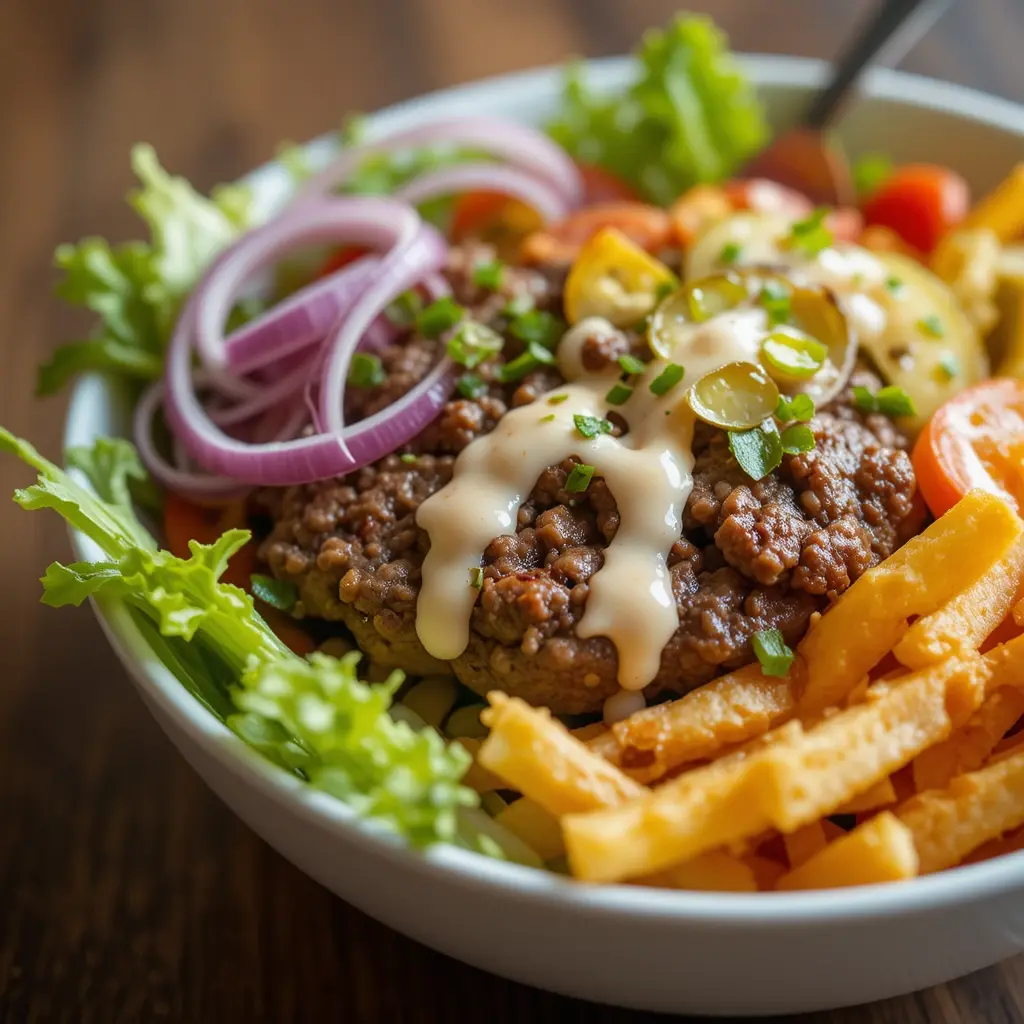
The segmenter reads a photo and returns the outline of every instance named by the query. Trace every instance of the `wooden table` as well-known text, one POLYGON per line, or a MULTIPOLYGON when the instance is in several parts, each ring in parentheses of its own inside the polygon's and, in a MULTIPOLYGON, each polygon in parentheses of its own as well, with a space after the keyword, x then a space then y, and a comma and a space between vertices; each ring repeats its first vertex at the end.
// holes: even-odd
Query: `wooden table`
MULTIPOLYGON (((49 560, 69 554, 64 530, 52 515, 28 515, 0 502, 0 643, 5 663, 0 690, 0 1019, 9 1023, 179 1021, 191 1024, 269 1021, 625 1021, 643 1018, 541 993, 462 966, 392 933, 330 895, 272 852, 218 803, 173 750, 133 694, 87 609, 52 612, 37 605, 38 577, 49 560)), ((578 54, 601 55, 627 49, 646 25, 667 20, 674 0, 135 0, 5 0, 0 12, 0 421, 57 454, 64 404, 32 400, 34 368, 52 347, 83 327, 51 298, 50 256, 56 243, 91 233, 127 238, 136 226, 122 198, 130 184, 127 149, 138 138, 153 141, 166 165, 205 188, 267 159, 282 138, 304 139, 336 124, 347 109, 368 110, 432 88, 578 54)), ((1019 65, 1024 13, 1020 0, 962 0, 905 66, 1024 101, 1019 65)), ((869 4, 852 0, 705 0, 740 49, 830 55, 869 4)), ((1024 959, 931 991, 873 1007, 819 1015, 821 1021, 1024 1021, 1024 959)), ((0 462, 0 491, 8 492, 26 476, 8 459, 0 462)))

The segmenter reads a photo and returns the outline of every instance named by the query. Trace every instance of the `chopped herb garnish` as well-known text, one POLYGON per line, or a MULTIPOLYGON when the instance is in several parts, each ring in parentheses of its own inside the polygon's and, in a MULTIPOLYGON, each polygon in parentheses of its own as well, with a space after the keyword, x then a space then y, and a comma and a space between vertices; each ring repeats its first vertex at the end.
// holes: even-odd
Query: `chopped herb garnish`
POLYGON ((729 447, 737 462, 746 474, 754 480, 762 479, 771 473, 781 464, 783 452, 781 438, 773 419, 768 418, 758 427, 742 431, 730 431, 728 437, 729 447))
POLYGON ((435 301, 423 309, 416 315, 415 324, 419 333, 428 338, 437 338, 460 322, 465 314, 465 309, 448 295, 435 301))
POLYGON ((660 397, 665 395, 681 381, 686 373, 682 365, 670 362, 665 368, 651 383, 649 388, 652 393, 660 397))
POLYGON ((530 342, 525 352, 501 367, 499 374, 500 380, 506 383, 519 380, 542 365, 549 365, 555 363, 555 358, 551 351, 542 345, 535 342, 530 342))
POLYGON ((535 305, 535 301, 532 295, 524 293, 515 296, 508 301, 503 310, 503 314, 510 318, 520 317, 532 310, 535 305))
POLYGON ((500 352, 504 344, 504 340, 497 332, 475 320, 466 320, 455 334, 449 339, 446 347, 447 355, 453 362, 471 369, 500 352))
POLYGON ((886 278, 885 287, 890 293, 897 297, 903 292, 904 286, 903 281, 899 278, 895 276, 890 276, 886 278))
POLYGON ((782 423, 794 421, 806 422, 813 418, 815 410, 814 402, 809 395, 801 393, 788 400, 784 395, 780 397, 774 416, 782 423))
POLYGON ((719 262, 729 265, 735 263, 742 253, 742 247, 736 241, 731 241, 724 245, 719 255, 719 262))
POLYGON ((484 569, 478 566, 473 566, 469 568, 469 582, 472 587, 478 590, 482 588, 484 577, 484 569))
POLYGON ((541 423, 553 422, 556 418, 555 414, 552 413, 542 417, 539 421, 541 423))
POLYGON ((920 332, 932 338, 942 338, 945 332, 944 324, 939 316, 932 314, 917 321, 917 327, 920 332))
POLYGON ((856 386, 852 389, 854 402, 857 408, 864 413, 871 413, 878 412, 893 418, 903 416, 914 415, 916 411, 913 401, 904 389, 896 386, 889 386, 881 388, 877 394, 872 394, 866 387, 856 386))
POLYGON ((672 279, 659 281, 655 288, 654 297, 655 304, 659 303, 675 291, 678 285, 678 281, 673 274, 672 279))
POLYGON ((629 400, 633 393, 633 388, 619 382, 611 388, 606 395, 606 400, 610 404, 618 406, 623 404, 629 400))
POLYGON ((460 376, 456 386, 459 393, 464 397, 468 399, 477 399, 487 392, 487 385, 478 375, 471 373, 467 373, 460 376))
POLYGON ((949 380, 955 379, 960 374, 960 363, 956 355, 950 352, 946 352, 940 359, 937 368, 940 379, 949 380))
POLYGON ((580 414, 576 414, 573 418, 576 429, 583 437, 591 439, 602 433, 610 433, 612 430, 612 424, 606 419, 580 414))
POLYGON ((764 675, 778 677, 783 677, 787 675, 794 660, 794 653, 786 644, 780 630, 776 628, 757 630, 752 639, 752 645, 764 675))
POLYGON ((852 166, 852 173, 854 185, 858 198, 862 200, 876 192, 891 175, 893 166, 890 158, 884 154, 870 153, 857 159, 852 166))
POLYGON ((810 427, 805 423, 796 423, 785 428, 779 436, 784 454, 795 455, 800 454, 814 449, 816 445, 814 434, 810 427))
POLYGON ((527 343, 534 342, 550 349, 555 347, 564 332, 565 326, 562 321, 550 313, 542 311, 531 310, 515 318, 509 328, 510 333, 515 337, 527 343))
POLYGON ((869 389, 863 386, 853 386, 852 391, 853 401, 858 410, 864 413, 870 413, 879 411, 876 398, 869 389))
POLYGON ((400 457, 401 461, 406 464, 415 464, 418 460, 418 455, 411 453, 403 453, 400 457))
POLYGON ((639 358, 631 354, 626 354, 621 356, 617 359, 617 363, 624 373, 631 375, 635 375, 643 373, 646 368, 646 364, 639 358))
POLYGON ((284 580, 280 580, 261 574, 252 574, 250 578, 252 593, 254 597, 277 609, 284 611, 291 611, 298 599, 298 590, 294 583, 284 580))
POLYGON ((504 269, 503 263, 496 260, 476 264, 472 272, 472 280, 479 287, 493 291, 498 290, 501 286, 504 269))
POLYGON ((832 245, 834 240, 832 232, 825 226, 824 221, 829 212, 828 207, 821 206, 817 208, 810 216, 803 220, 794 223, 787 241, 790 247, 799 249, 808 255, 815 255, 832 245))
POLYGON ((566 480, 565 489, 570 492, 578 493, 586 491, 595 472, 595 467, 591 465, 581 464, 577 464, 573 468, 566 480))
POLYGON ((566 401, 570 396, 566 393, 558 393, 547 398, 547 403, 550 405, 557 405, 566 401))
POLYGON ((380 358, 375 354, 358 352, 353 355, 348 376, 348 383, 356 387, 366 388, 380 386, 386 379, 386 374, 380 358))
POLYGON ((761 304, 769 314, 769 327, 774 327, 787 322, 791 314, 791 296, 789 291, 782 282, 768 280, 763 286, 759 298, 761 304))
POLYGON ((385 308, 385 316, 393 323, 400 326, 408 326, 414 324, 417 316, 423 310, 423 298, 416 290, 410 290, 402 293, 385 308))

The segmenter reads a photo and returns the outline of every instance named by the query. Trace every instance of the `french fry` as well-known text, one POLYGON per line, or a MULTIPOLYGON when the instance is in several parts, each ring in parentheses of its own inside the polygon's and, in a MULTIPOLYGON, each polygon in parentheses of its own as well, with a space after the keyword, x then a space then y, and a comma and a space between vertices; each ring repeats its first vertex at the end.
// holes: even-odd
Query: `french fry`
POLYGON ((1024 849, 1024 827, 1020 827, 998 838, 984 843, 964 858, 962 864, 971 864, 1016 852, 1024 849))
POLYGON ((780 890, 821 889, 896 881, 914 877, 918 870, 918 859, 911 830, 890 812, 885 811, 822 849, 819 853, 779 879, 776 888, 780 890))
POLYGON ((1024 567, 1024 539, 1014 545, 975 581, 931 614, 922 616, 909 627, 894 649, 894 654, 903 665, 912 668, 920 668, 978 648, 1006 616, 1017 599, 1024 567))
POLYGON ((566 816, 562 823, 569 863, 575 876, 594 881, 614 881, 660 871, 712 849, 755 836, 773 826, 788 833, 829 814, 911 760, 925 748, 945 738, 968 717, 983 699, 985 674, 983 659, 976 657, 930 667, 882 689, 874 699, 838 713, 807 730, 794 720, 743 750, 686 773, 631 802, 606 810, 566 816))
POLYGON ((795 666, 788 678, 766 677, 758 665, 750 665, 713 681, 671 702, 646 709, 613 726, 610 733, 591 741, 591 749, 617 764, 633 778, 646 782, 658 779, 674 768, 691 761, 711 759, 727 748, 747 741, 777 726, 793 714, 799 692, 799 669, 795 666))
POLYGON ((1005 687, 1024 688, 1024 633, 993 648, 984 654, 983 658, 989 670, 989 677, 986 685, 989 693, 1005 687))
POLYGON ((788 872, 786 868, 781 862, 755 853, 743 855, 743 861, 752 871, 759 891, 770 891, 774 890, 779 879, 788 872))
POLYGON ((911 831, 920 860, 920 873, 930 873, 954 866, 984 843, 1024 824, 1024 748, 1014 752, 977 771, 956 777, 945 789, 926 792, 915 797, 897 811, 898 816, 911 831))
POLYGON ((929 616, 956 595, 967 589, 1004 557, 1020 541, 1024 526, 1009 505, 994 495, 972 490, 952 509, 876 567, 866 572, 811 628, 798 648, 806 663, 807 683, 798 711, 803 716, 812 716, 838 703, 877 662, 902 639, 910 616, 929 616))
POLYGON ((897 793, 891 777, 885 777, 871 787, 835 809, 834 814, 857 814, 874 811, 880 808, 889 806, 897 802, 897 793))
POLYGON ((476 738, 463 737, 458 741, 474 758, 473 762, 462 779, 463 784, 473 789, 480 794, 485 794, 501 788, 506 788, 502 779, 482 767, 477 758, 482 741, 476 738))
POLYGON ((539 709, 494 690, 488 696, 491 707, 483 713, 492 730, 479 749, 478 759, 480 764, 555 816, 607 807, 638 798, 648 791, 609 763, 591 752, 544 708, 539 709))
POLYGON ((581 742, 585 743, 589 743, 594 740, 609 733, 609 729, 601 722, 594 722, 587 725, 571 730, 571 735, 581 742))
POLYGON ((725 851, 713 850, 661 872, 638 879, 636 884, 666 888, 696 891, 715 891, 754 892, 759 889, 754 869, 744 860, 725 851))
POLYGON ((995 232, 1001 242, 1009 242, 1024 232, 1024 162, 1017 165, 996 189, 974 206, 963 223, 963 228, 988 228, 995 232))
POLYGON ((1024 713, 1024 689, 1003 688, 994 691, 965 724, 946 740, 922 752, 912 763, 916 791, 944 788, 955 776, 980 768, 1006 733, 1024 713))
POLYGON ((791 869, 798 867, 817 854, 827 846, 828 840, 822 821, 815 821, 799 828, 793 832, 783 836, 788 863, 791 869))
POLYGON ((533 800, 525 797, 513 802, 495 817, 496 821, 515 835, 530 847, 545 861, 551 860, 564 854, 564 845, 561 828, 558 819, 533 800))

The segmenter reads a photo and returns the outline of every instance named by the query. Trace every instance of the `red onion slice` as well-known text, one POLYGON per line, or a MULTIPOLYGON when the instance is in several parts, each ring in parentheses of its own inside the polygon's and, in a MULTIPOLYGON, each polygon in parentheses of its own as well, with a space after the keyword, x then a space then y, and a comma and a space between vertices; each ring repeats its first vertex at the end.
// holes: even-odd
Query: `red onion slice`
POLYGON ((554 188, 570 207, 578 206, 583 196, 583 182, 578 168, 563 150, 540 132, 517 122, 491 116, 463 116, 424 124, 345 150, 325 168, 307 180, 299 195, 302 199, 330 193, 332 189, 344 185, 368 156, 384 152, 443 144, 481 151, 504 160, 554 188))

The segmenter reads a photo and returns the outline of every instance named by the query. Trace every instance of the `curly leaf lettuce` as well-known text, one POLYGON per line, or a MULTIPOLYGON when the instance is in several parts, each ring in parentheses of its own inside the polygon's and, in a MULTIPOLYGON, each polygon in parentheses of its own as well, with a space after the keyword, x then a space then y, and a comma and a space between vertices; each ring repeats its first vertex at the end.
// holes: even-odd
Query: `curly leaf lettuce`
POLYGON ((462 811, 476 804, 476 794, 459 783, 471 760, 462 747, 448 744, 432 729, 416 730, 388 714, 394 692, 403 680, 399 672, 383 684, 362 683, 356 675, 357 653, 338 660, 319 653, 306 662, 285 647, 257 612, 250 594, 220 580, 230 557, 251 538, 248 530, 230 530, 209 546, 192 541, 187 560, 160 550, 131 510, 129 484, 142 472, 128 442, 102 441, 73 457, 97 489, 95 495, 29 445, 0 427, 0 447, 38 470, 38 482, 15 493, 15 500, 26 509, 51 508, 97 543, 105 557, 94 562, 52 563, 43 578, 43 602, 52 606, 79 605, 89 597, 125 604, 155 652, 185 687, 262 755, 418 846, 449 840, 501 854, 479 831, 468 827, 462 811))
POLYGON ((679 15, 665 30, 650 30, 645 36, 637 53, 640 69, 638 79, 620 97, 595 96, 588 88, 578 67, 569 69, 561 114, 546 128, 552 137, 578 160, 605 168, 632 184, 656 203, 668 204, 694 183, 723 180, 765 143, 769 132, 755 91, 743 75, 728 48, 728 40, 708 17, 679 15))

